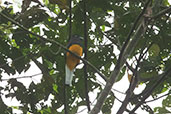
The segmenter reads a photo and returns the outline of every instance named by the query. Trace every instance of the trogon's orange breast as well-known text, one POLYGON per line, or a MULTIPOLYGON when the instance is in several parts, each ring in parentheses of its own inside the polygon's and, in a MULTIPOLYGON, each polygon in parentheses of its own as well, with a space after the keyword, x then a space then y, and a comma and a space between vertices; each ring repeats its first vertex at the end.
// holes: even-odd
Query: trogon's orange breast
MULTIPOLYGON (((66 58, 66 63, 69 69, 72 70, 75 68, 78 63, 79 63, 80 59, 79 59, 73 55, 68 52, 67 51, 66 58)), ((80 56, 82 56, 83 52, 83 50, 81 46, 77 44, 74 44, 70 46, 69 49, 71 51, 76 54, 80 56)))

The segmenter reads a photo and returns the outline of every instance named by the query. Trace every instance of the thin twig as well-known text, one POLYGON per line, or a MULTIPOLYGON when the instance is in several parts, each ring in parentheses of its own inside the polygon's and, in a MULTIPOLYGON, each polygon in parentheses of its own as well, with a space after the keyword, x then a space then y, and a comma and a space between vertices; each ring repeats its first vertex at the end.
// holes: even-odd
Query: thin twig
POLYGON ((7 81, 13 79, 17 79, 30 78, 35 77, 43 74, 41 73, 36 73, 38 74, 34 74, 29 76, 18 76, 14 78, 5 79, 1 79, 1 81, 7 81))
POLYGON ((154 20, 158 18, 167 13, 171 12, 171 6, 169 7, 168 8, 163 10, 157 14, 150 18, 154 20))
POLYGON ((155 82, 157 83, 153 83, 155 84, 147 91, 149 92, 146 92, 146 93, 143 97, 136 105, 132 111, 129 113, 131 114, 135 112, 139 107, 140 106, 145 102, 145 98, 146 100, 151 94, 155 88, 159 85, 165 80, 169 73, 171 73, 171 68, 169 69, 163 73, 159 76, 160 78, 155 82))
POLYGON ((170 95, 171 93, 170 92, 168 93, 163 95, 159 97, 155 98, 152 100, 145 101, 145 103, 147 103, 155 101, 166 96, 170 95))

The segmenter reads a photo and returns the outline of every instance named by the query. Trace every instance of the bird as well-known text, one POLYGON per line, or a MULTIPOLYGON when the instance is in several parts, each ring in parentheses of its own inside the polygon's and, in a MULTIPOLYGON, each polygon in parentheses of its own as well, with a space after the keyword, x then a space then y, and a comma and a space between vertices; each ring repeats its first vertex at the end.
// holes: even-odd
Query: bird
MULTIPOLYGON (((72 81, 74 74, 75 69, 78 64, 79 64, 80 60, 80 59, 72 54, 73 53, 68 52, 66 53, 66 57, 65 72, 66 76, 65 77, 65 84, 71 86, 72 86, 72 81)), ((81 57, 83 54, 83 48, 82 44, 83 42, 83 38, 81 36, 77 35, 72 35, 72 37, 71 37, 67 46, 68 49, 72 52, 76 54, 81 57)))

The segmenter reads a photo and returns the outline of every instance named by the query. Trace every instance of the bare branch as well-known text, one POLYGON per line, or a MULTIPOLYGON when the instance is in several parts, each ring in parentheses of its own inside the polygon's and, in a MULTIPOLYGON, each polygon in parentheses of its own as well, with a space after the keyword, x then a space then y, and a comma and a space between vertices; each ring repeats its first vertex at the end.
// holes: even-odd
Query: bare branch
POLYGON ((29 76, 18 76, 14 78, 5 79, 1 79, 1 81, 7 81, 11 79, 19 79, 28 78, 32 78, 43 74, 41 73, 36 73, 38 74, 34 74, 29 76))
POLYGON ((156 98, 152 100, 145 101, 145 103, 153 102, 154 101, 164 97, 170 95, 171 93, 171 92, 168 92, 168 93, 156 98))

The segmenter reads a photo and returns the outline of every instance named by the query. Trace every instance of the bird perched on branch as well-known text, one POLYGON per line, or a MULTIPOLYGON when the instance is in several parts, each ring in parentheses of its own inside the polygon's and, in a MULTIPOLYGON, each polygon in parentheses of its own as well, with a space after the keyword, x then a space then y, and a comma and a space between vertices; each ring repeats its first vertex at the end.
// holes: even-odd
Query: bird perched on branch
MULTIPOLYGON (((74 73, 73 75, 73 73, 75 69, 75 67, 79 64, 80 60, 80 59, 72 54, 73 53, 67 52, 66 55, 66 59, 65 72, 66 70, 65 84, 68 85, 72 86, 72 81, 74 73)), ((82 44, 83 42, 83 38, 77 35, 73 35, 70 39, 69 44, 68 42, 67 48, 72 52, 78 55, 78 56, 82 56, 83 52, 83 48, 82 44)))

